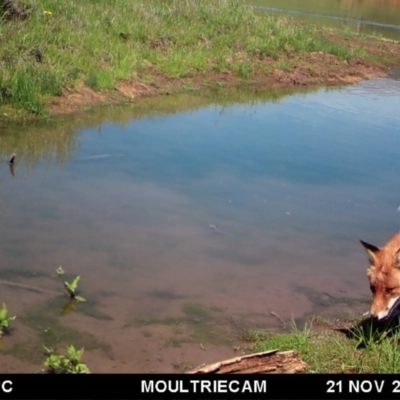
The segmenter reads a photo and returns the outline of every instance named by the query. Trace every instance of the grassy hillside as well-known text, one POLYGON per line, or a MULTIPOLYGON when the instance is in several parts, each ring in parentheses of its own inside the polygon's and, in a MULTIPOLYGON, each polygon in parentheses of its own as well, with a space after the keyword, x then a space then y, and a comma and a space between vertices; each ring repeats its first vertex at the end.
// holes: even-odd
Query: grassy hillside
POLYGON ((233 0, 84 0, 28 0, 12 1, 0 0, 3 7, 0 29, 0 106, 3 111, 19 109, 36 114, 42 114, 49 96, 60 96, 65 90, 74 93, 77 81, 95 91, 114 89, 117 82, 123 81, 130 82, 134 81, 159 86, 168 79, 183 80, 191 79, 191 86, 198 86, 196 79, 218 83, 221 73, 240 79, 250 79, 256 75, 267 74, 276 69, 289 71, 297 62, 296 57, 305 52, 330 54, 342 60, 349 60, 354 56, 367 55, 356 43, 334 41, 319 28, 303 25, 296 25, 289 20, 255 12, 233 0))

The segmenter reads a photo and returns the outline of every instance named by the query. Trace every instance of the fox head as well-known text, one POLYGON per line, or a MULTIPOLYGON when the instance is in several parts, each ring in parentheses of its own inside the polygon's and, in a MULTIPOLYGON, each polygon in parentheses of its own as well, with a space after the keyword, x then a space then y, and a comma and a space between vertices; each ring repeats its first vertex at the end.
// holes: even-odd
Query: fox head
POLYGON ((400 304, 400 231, 382 247, 377 247, 363 241, 361 243, 367 252, 369 263, 370 264, 367 270, 367 276, 370 283, 370 287, 373 297, 372 303, 370 311, 371 316, 381 320, 389 316, 392 312, 400 304))

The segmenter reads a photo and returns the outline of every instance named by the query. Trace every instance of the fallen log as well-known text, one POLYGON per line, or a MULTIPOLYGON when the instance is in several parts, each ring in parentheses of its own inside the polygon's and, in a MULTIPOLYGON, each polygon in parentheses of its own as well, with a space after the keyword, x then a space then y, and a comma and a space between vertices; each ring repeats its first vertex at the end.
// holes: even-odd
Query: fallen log
POLYGON ((280 352, 277 350, 268 350, 270 351, 261 352, 225 360, 216 363, 200 366, 188 372, 188 374, 220 374, 243 373, 256 374, 279 373, 297 373, 302 372, 306 369, 307 364, 301 360, 297 352, 291 351, 280 352))

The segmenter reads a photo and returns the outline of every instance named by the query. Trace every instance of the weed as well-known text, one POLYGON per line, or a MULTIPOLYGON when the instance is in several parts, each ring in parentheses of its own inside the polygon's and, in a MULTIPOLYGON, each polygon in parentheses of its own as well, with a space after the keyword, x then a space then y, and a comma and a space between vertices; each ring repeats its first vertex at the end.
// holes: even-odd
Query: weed
POLYGON ((98 77, 96 73, 92 71, 89 73, 84 81, 84 82, 86 85, 94 90, 98 90, 100 89, 100 85, 98 77))
POLYGON ((245 331, 242 336, 243 340, 249 342, 254 342, 263 341, 267 339, 269 335, 265 332, 264 331, 252 330, 247 330, 249 331, 245 331))
POLYGON ((34 81, 30 75, 28 70, 15 70, 9 82, 9 86, 11 94, 11 102, 16 108, 20 107, 26 109, 26 110, 35 114, 41 114, 43 110, 43 106, 41 102, 38 97, 38 89, 34 81))
POLYGON ((6 332, 7 334, 10 325, 10 321, 15 320, 16 316, 10 317, 8 315, 8 310, 5 303, 3 303, 2 307, 0 310, 0 339, 6 332))
POLYGON ((66 293, 70 298, 75 300, 79 302, 85 302, 86 300, 82 297, 76 294, 77 290, 78 283, 80 279, 80 276, 78 276, 70 283, 66 281, 64 282, 64 286, 66 290, 66 293))
POLYGON ((67 356, 55 353, 53 349, 49 349, 44 346, 47 355, 47 359, 45 360, 44 365, 47 368, 43 372, 51 374, 86 374, 90 373, 89 368, 83 363, 81 361, 84 349, 79 350, 75 349, 72 345, 67 347, 67 356))
POLYGON ((251 74, 251 70, 252 68, 250 63, 248 62, 241 62, 238 67, 238 72, 241 77, 245 78, 249 78, 251 74))
POLYGON ((293 333, 294 331, 294 336, 300 346, 306 345, 311 333, 312 325, 312 321, 309 325, 306 323, 304 324, 304 328, 301 332, 297 327, 297 325, 294 319, 292 317, 291 324, 293 333))

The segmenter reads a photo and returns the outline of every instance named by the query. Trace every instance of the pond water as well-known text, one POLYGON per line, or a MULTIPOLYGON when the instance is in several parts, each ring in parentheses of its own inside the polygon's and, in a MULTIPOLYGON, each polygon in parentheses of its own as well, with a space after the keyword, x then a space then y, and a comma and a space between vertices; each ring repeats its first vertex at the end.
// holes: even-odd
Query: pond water
POLYGON ((359 239, 380 245, 400 227, 400 184, 398 180, 400 135, 400 80, 376 79, 345 88, 292 93, 277 91, 259 93, 255 88, 147 99, 134 106, 107 108, 59 120, 26 125, 10 124, 1 126, 0 211, 0 302, 5 301, 11 314, 17 314, 12 333, 0 340, 0 370, 6 372, 27 372, 38 370, 44 359, 42 344, 62 350, 68 344, 86 347, 84 360, 93 372, 171 372, 233 356, 245 328, 277 330, 290 326, 291 317, 299 321, 315 313, 323 317, 344 316, 368 309, 369 291, 365 272, 367 260, 359 239), (72 279, 80 274, 79 290, 87 303, 67 303, 62 281, 72 279), (8 167, 7 159, 14 152, 18 153, 14 169, 8 167), (56 268, 61 264, 66 274, 57 277, 56 268))
POLYGON ((302 20, 334 27, 345 27, 351 30, 368 34, 376 34, 394 40, 400 40, 400 2, 397 0, 244 0, 244 3, 252 5, 260 9, 265 11, 283 15, 287 15, 302 20))

